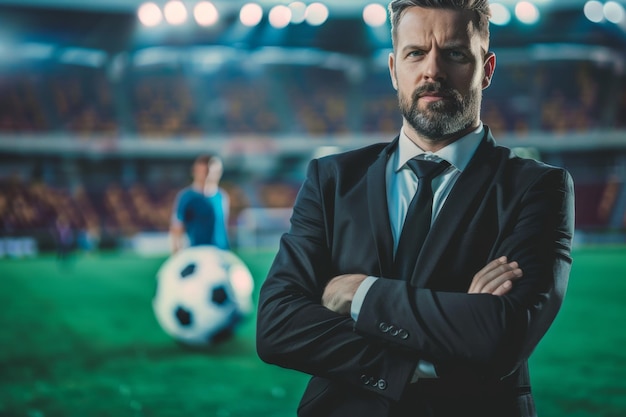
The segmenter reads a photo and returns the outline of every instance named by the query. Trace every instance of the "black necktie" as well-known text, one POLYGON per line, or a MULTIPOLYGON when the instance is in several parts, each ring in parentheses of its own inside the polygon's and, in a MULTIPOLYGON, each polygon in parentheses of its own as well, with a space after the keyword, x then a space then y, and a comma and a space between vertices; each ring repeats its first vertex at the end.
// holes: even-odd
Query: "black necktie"
POLYGON ((419 253, 429 231, 432 215, 433 194, 431 184, 432 179, 442 173, 450 164, 446 161, 437 162, 424 160, 412 159, 406 162, 419 179, 418 188, 408 208, 394 260, 395 271, 398 278, 406 280, 410 280, 419 253))

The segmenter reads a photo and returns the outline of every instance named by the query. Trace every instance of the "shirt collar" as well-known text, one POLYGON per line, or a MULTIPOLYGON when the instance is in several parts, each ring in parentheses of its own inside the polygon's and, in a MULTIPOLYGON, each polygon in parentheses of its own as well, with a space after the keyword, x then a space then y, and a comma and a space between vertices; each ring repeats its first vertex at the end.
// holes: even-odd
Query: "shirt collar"
POLYGON ((406 163, 407 161, 420 155, 425 155, 426 159, 444 159, 461 172, 466 168, 483 138, 484 134, 484 127, 481 121, 478 128, 458 140, 435 152, 424 151, 420 148, 401 130, 399 138, 398 150, 396 156, 396 161, 395 172, 399 171, 406 163))

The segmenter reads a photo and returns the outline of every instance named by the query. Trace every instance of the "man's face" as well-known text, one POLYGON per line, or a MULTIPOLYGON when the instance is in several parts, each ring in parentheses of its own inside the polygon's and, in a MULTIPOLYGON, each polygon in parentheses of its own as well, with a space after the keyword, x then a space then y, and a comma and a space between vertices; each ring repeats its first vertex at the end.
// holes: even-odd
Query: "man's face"
POLYGON ((411 7, 405 11, 397 27, 395 51, 389 56, 389 67, 393 84, 398 91, 399 105, 406 123, 418 134, 431 140, 444 140, 458 133, 477 126, 479 122, 482 90, 489 85, 495 66, 495 56, 483 53, 488 49, 488 42, 480 36, 472 21, 472 13, 458 10, 411 7))
POLYGON ((194 182, 201 183, 205 181, 209 172, 209 168, 207 163, 199 162, 195 162, 193 165, 192 175, 193 173, 194 182))
POLYGON ((208 163, 196 162, 193 166, 193 175, 194 181, 199 182, 203 182, 213 184, 217 184, 220 180, 223 174, 223 165, 220 159, 216 158, 211 158, 208 163))

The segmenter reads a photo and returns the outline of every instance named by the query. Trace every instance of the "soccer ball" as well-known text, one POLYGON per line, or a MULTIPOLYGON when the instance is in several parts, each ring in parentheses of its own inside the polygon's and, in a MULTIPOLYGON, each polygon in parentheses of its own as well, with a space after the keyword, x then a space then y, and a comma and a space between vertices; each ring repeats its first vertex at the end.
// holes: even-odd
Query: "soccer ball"
POLYGON ((153 310, 159 324, 166 333, 181 343, 192 346, 206 346, 213 345, 230 338, 243 317, 252 311, 252 299, 253 279, 247 267, 234 253, 211 246, 197 246, 183 249, 167 259, 159 269, 157 275, 157 288, 153 301, 153 310))

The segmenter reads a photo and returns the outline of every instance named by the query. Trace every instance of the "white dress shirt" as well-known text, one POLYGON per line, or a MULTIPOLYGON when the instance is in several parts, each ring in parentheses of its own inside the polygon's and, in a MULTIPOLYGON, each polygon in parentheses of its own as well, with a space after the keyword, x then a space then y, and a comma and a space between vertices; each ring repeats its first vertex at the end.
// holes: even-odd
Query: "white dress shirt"
MULTIPOLYGON (((451 164, 444 172, 432 180, 433 197, 432 216, 431 224, 439 213, 458 178, 466 168, 484 136, 484 128, 482 122, 477 129, 460 139, 452 143, 435 153, 423 151, 401 131, 397 149, 389 159, 386 168, 386 190, 390 221, 394 244, 393 253, 395 254, 407 211, 410 203, 418 188, 418 180, 415 174, 405 163, 411 159, 417 157, 438 162, 444 160, 451 164)), ((378 278, 370 276, 365 279, 356 292, 351 305, 351 316, 356 321, 365 298, 370 288, 378 278)), ((419 378, 432 378, 436 376, 434 365, 420 359, 413 382, 419 378)))

